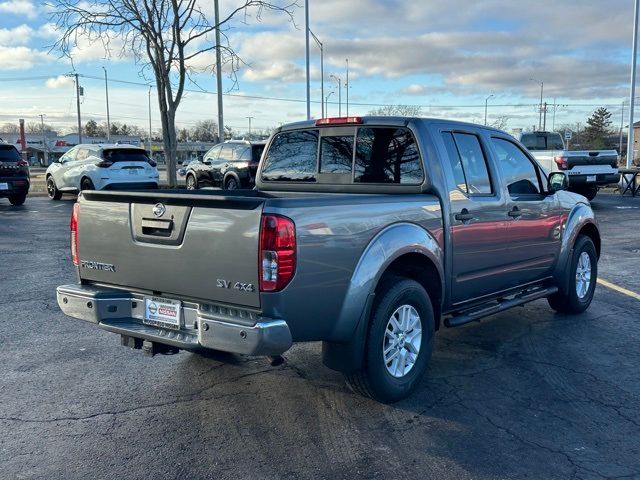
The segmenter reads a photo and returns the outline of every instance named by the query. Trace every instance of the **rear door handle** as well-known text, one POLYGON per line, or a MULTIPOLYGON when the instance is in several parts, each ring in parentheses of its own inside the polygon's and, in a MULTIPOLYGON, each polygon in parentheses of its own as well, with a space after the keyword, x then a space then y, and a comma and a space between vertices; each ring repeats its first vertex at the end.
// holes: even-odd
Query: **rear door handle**
POLYGON ((508 212, 508 215, 513 218, 519 218, 521 215, 522 217, 522 212, 516 205, 512 210, 508 212))
POLYGON ((474 219, 474 215, 470 213, 469 212, 465 207, 460 213, 456 214, 454 218, 459 221, 469 221, 473 219, 474 219))

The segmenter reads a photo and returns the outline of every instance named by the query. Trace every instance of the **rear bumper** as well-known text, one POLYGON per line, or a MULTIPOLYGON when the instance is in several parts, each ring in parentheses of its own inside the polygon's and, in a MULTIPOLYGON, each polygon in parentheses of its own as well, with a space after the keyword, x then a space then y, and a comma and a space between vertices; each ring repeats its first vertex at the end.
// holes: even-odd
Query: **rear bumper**
POLYGON ((144 294, 84 285, 73 284, 57 287, 57 301, 63 313, 71 317, 93 323, 107 331, 189 350, 197 350, 208 349, 250 355, 280 355, 291 347, 292 339, 288 324, 283 320, 262 317, 254 313, 229 308, 183 302, 182 324, 180 330, 172 330, 149 325, 143 323, 144 307, 144 294))
POLYGON ((122 191, 133 190, 158 189, 158 181, 145 181, 143 182, 122 182, 124 183, 117 182, 109 183, 104 186, 101 190, 115 190, 122 191))
POLYGON ((605 174, 591 174, 569 175, 569 185, 570 189, 575 187, 604 186, 610 184, 618 183, 620 175, 619 173, 607 173, 605 174))
POLYGON ((28 192, 30 184, 29 179, 24 177, 0 177, 0 184, 6 183, 9 189, 0 189, 0 197, 6 197, 16 195, 26 195, 28 192))

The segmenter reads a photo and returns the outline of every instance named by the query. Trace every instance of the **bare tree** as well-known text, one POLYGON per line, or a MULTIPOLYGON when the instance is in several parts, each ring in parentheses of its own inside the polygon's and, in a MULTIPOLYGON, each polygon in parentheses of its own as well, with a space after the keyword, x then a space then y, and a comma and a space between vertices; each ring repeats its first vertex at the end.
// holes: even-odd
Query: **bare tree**
POLYGON ((191 129, 189 134, 189 138, 194 141, 209 142, 218 141, 218 123, 214 120, 203 120, 197 122, 195 126, 191 129))
POLYGON ((422 115, 422 109, 420 106, 412 105, 386 105, 369 111, 369 115, 376 116, 397 116, 418 117, 422 115))
POLYGON ((284 0, 279 4, 258 0, 237 0, 238 6, 220 20, 220 25, 210 21, 198 0, 89 0, 81 2, 74 0, 50 0, 50 16, 61 36, 51 48, 72 59, 76 49, 85 42, 102 44, 108 57, 114 52, 120 57, 133 57, 141 66, 142 76, 150 69, 155 79, 163 134, 164 151, 167 159, 169 185, 176 186, 177 137, 175 123, 176 111, 183 97, 187 77, 196 70, 192 65, 195 58, 203 53, 220 48, 233 78, 242 62, 230 45, 225 35, 226 45, 217 47, 212 39, 217 27, 221 29, 236 16, 243 13, 243 21, 254 11, 256 20, 260 20, 261 14, 266 10, 284 13, 293 21, 293 10, 296 6, 295 0, 284 0))
POLYGON ((500 115, 495 118, 495 119, 490 125, 490 126, 499 130, 505 130, 507 126, 509 121, 509 117, 506 115, 500 115))
POLYGON ((7 122, 0 126, 0 133, 11 134, 17 133, 20 131, 19 126, 17 123, 13 123, 7 122))

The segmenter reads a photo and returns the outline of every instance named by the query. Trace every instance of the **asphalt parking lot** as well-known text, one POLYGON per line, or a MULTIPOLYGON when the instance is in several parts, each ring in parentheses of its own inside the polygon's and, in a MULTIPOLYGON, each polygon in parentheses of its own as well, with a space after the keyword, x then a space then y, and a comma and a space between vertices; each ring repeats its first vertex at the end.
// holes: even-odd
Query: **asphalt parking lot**
MULTIPOLYGON (((600 285, 590 310, 576 318, 555 314, 543 300, 495 316, 477 324, 438 332, 432 364, 418 391, 407 400, 388 407, 356 396, 345 387, 341 375, 322 366, 319 343, 294 346, 283 366, 270 367, 264 359, 224 355, 205 357, 190 353, 150 358, 119 345, 119 337, 65 316, 56 307, 55 286, 75 281, 70 259, 68 225, 72 198, 57 202, 34 195, 19 209, 0 199, 0 460, 0 478, 190 478, 235 479, 318 478, 559 479, 640 478, 640 300, 600 285)), ((601 279, 640 293, 640 199, 602 193, 592 202, 603 234, 603 252, 599 266, 601 279)))

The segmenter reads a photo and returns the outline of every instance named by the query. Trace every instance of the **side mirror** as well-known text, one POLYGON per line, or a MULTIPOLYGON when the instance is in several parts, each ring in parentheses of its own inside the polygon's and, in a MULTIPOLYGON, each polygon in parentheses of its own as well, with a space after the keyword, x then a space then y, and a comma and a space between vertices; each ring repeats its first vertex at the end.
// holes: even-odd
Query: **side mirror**
POLYGON ((206 159, 201 162, 205 165, 211 165, 212 163, 212 161, 210 159, 206 159))
POLYGON ((548 190, 551 194, 562 190, 566 190, 569 186, 569 180, 567 175, 563 172, 551 172, 548 177, 548 190))

